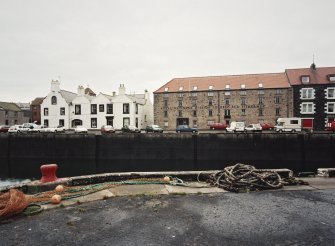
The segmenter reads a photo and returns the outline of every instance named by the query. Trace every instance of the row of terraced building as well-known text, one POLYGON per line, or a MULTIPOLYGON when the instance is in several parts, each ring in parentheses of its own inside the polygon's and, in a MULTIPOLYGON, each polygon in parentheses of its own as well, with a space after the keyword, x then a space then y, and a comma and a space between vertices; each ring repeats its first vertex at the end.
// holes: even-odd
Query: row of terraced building
POLYGON ((218 76, 200 77, 178 78, 173 79, 154 92, 154 115, 155 123, 167 130, 174 130, 177 125, 186 124, 203 129, 209 129, 209 125, 217 122, 228 124, 232 121, 243 121, 248 124, 255 123, 262 123, 275 124, 278 118, 291 117, 314 118, 313 124, 313 130, 324 130, 327 124, 335 120, 335 67, 316 67, 314 63, 309 68, 287 69, 281 73, 272 73, 218 76))

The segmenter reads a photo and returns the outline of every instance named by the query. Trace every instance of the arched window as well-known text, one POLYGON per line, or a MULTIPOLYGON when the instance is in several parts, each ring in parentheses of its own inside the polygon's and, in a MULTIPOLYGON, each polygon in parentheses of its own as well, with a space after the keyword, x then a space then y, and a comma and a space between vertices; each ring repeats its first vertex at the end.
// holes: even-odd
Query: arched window
POLYGON ((51 100, 51 104, 54 105, 58 104, 57 103, 57 97, 56 96, 52 96, 51 100))

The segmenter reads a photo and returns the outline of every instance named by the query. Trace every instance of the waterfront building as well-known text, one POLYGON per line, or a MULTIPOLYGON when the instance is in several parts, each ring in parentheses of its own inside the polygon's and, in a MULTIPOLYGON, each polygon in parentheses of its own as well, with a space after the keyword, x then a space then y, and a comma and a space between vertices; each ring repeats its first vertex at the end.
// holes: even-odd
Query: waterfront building
POLYGON ((22 124, 28 122, 29 122, 29 116, 27 117, 25 113, 16 103, 6 102, 0 102, 0 125, 9 125, 9 126, 17 124, 22 124))
POLYGON ((44 97, 37 97, 31 102, 30 106, 31 116, 32 122, 36 122, 37 124, 41 124, 41 105, 44 99, 44 97))
POLYGON ((100 129, 102 125, 108 124, 113 126, 117 129, 121 129, 125 125, 134 125, 141 129, 146 127, 146 125, 153 123, 153 106, 147 91, 143 94, 136 94, 130 95, 126 94, 126 90, 123 84, 120 85, 118 95, 114 92, 110 95, 102 93, 96 95, 90 88, 78 87, 77 93, 74 93, 60 90, 60 82, 56 80, 51 82, 51 91, 42 103, 42 120, 43 124, 52 126, 63 125, 66 129, 73 128, 77 125, 81 125, 89 129, 100 129))
POLYGON ((185 124, 202 129, 209 129, 210 124, 218 122, 228 124, 232 121, 242 121, 248 124, 255 123, 264 123, 275 124, 278 117, 289 117, 293 116, 292 100, 293 102, 293 93, 285 73, 270 73, 266 74, 253 74, 201 77, 179 78, 173 79, 154 92, 154 113, 155 123, 163 127, 167 130, 174 130, 178 124, 185 124))
POLYGON ((314 63, 308 68, 290 69, 286 69, 286 72, 289 82, 293 89, 293 106, 294 116, 305 118, 313 118, 313 130, 324 130, 328 123, 333 122, 335 118, 335 67, 317 67, 314 63))

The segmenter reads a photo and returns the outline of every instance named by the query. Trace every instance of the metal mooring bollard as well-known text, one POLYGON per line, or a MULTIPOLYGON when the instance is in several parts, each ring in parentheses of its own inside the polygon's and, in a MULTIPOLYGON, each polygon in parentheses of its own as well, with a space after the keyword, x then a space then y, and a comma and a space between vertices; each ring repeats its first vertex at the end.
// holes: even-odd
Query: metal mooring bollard
POLYGON ((56 164, 44 164, 46 165, 41 165, 40 169, 42 174, 42 177, 40 181, 43 183, 52 182, 57 180, 58 178, 56 176, 56 172, 58 168, 58 165, 56 164))

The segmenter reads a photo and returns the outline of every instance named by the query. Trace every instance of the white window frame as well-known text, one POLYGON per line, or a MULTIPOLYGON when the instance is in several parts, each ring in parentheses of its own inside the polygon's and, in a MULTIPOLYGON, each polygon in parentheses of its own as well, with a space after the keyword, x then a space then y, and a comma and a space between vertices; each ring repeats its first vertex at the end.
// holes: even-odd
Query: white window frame
POLYGON ((335 112, 335 102, 328 102, 326 105, 326 113, 329 114, 334 114, 335 112), (333 110, 331 111, 329 111, 330 106, 328 105, 332 105, 333 110))
POLYGON ((306 100, 315 99, 315 89, 313 88, 301 88, 300 91, 300 99, 306 100), (311 91, 310 93, 308 92, 311 91))
POLYGON ((315 114, 315 104, 312 102, 304 102, 306 103, 301 103, 300 106, 300 114, 315 114))
POLYGON ((301 76, 301 80, 302 84, 309 84, 310 82, 310 76, 306 76, 308 75, 304 76, 301 76))
POLYGON ((325 92, 325 98, 328 99, 335 99, 335 87, 330 87, 326 89, 325 92), (333 95, 329 97, 329 91, 333 91, 333 95))

